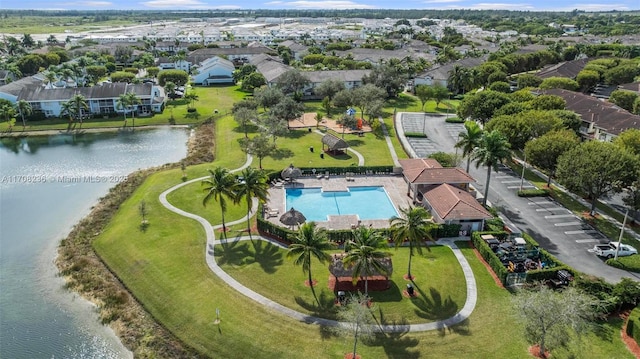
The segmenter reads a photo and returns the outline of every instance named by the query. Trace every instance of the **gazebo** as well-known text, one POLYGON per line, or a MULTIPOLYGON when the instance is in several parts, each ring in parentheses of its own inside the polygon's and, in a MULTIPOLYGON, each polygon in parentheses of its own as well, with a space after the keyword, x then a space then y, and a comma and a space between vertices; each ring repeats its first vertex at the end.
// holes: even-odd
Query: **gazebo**
MULTIPOLYGON (((329 270, 331 274, 329 281, 329 287, 334 291, 355 291, 359 290, 364 292, 364 277, 361 277, 355 285, 353 285, 352 268, 344 267, 343 259, 346 254, 344 253, 332 254, 329 270)), ((368 291, 383 291, 390 288, 389 276, 391 276, 393 271, 392 261, 390 257, 379 259, 382 264, 388 271, 388 275, 374 271, 372 275, 368 277, 368 291)))
POLYGON ((326 134, 322 137, 323 151, 335 153, 336 152, 341 152, 347 149, 350 146, 344 140, 331 134, 326 134))

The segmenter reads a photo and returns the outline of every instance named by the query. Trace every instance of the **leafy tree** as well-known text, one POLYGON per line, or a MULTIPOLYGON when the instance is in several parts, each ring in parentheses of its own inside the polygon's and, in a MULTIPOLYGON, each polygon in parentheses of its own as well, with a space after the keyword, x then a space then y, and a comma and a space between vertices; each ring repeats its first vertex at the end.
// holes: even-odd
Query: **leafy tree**
POLYGON ((331 113, 332 107, 332 103, 329 97, 324 97, 321 103, 322 107, 325 111, 327 115, 327 117, 331 118, 332 114, 331 113))
POLYGON ((351 295, 346 305, 341 306, 337 314, 337 318, 343 324, 333 328, 333 331, 339 336, 352 336, 354 341, 353 349, 351 354, 351 358, 359 358, 356 354, 357 350, 358 339, 368 340, 375 337, 375 329, 377 323, 373 315, 376 310, 376 306, 369 303, 369 299, 359 293, 358 295, 351 295))
POLYGON ((170 81, 174 83, 178 86, 184 86, 188 81, 188 74, 183 70, 172 69, 168 70, 163 70, 158 73, 158 82, 160 86, 165 86, 166 82, 170 81))
POLYGON ((577 134, 579 134, 579 130, 582 124, 582 119, 579 114, 569 110, 554 110, 549 112, 559 118, 560 118, 565 128, 572 130, 577 134))
POLYGON ((578 91, 580 85, 575 81, 571 79, 562 77, 550 77, 543 80, 539 87, 542 89, 563 89, 573 91, 578 91))
POLYGON ((635 221, 635 215, 640 209, 640 168, 636 176, 638 179, 631 184, 631 185, 626 188, 626 195, 622 198, 623 202, 629 209, 632 215, 632 222, 635 221))
POLYGON ((262 170, 258 170, 252 167, 247 167, 241 171, 242 180, 237 184, 236 191, 237 199, 245 198, 247 206, 247 228, 251 240, 251 222, 250 217, 252 206, 252 199, 255 198, 261 203, 265 203, 268 198, 268 188, 269 190, 268 178, 262 170))
POLYGON ((352 90, 352 96, 353 104, 359 108, 363 117, 364 117, 367 112, 367 109, 373 105, 377 102, 384 101, 385 95, 385 91, 382 89, 372 84, 367 84, 352 90))
POLYGON ((592 297, 583 293, 572 287, 566 289, 562 291, 555 291, 540 283, 535 289, 520 291, 513 299, 515 311, 524 325, 525 337, 530 343, 540 345, 540 357, 546 357, 546 349, 553 349, 567 342, 571 337, 571 333, 582 332, 588 328, 588 324, 598 315, 597 310, 598 302, 592 297))
POLYGON ((195 102, 199 101, 199 97, 195 92, 191 91, 187 93, 186 93, 183 98, 188 101, 188 106, 186 106, 190 109, 194 109, 195 102))
POLYGON ((509 98, 510 98, 512 102, 516 102, 523 103, 533 101, 536 97, 537 96, 531 93, 532 88, 524 88, 509 94, 509 98))
POLYGON ((523 89, 529 87, 537 87, 541 84, 542 80, 542 79, 537 76, 530 74, 522 74, 517 77, 517 85, 518 89, 523 89))
MULTIPOLYGON (((403 245, 404 241, 407 241, 409 245, 409 256, 407 277, 412 281, 411 268, 411 260, 414 255, 414 247, 418 254, 422 255, 422 246, 428 241, 434 241, 431 232, 436 226, 431 220, 429 214, 424 207, 414 207, 410 206, 407 208, 400 208, 401 217, 395 216, 390 219, 390 224, 391 236, 397 249, 403 245)), ((426 246, 427 250, 430 251, 430 247, 426 246)))
POLYGON ((439 106, 439 103, 448 98, 449 96, 449 92, 447 88, 441 84, 439 83, 434 83, 432 86, 433 90, 433 94, 432 98, 436 101, 436 108, 440 107, 439 106))
POLYGON ((261 132, 267 134, 272 138, 274 145, 276 144, 277 138, 285 134, 289 131, 288 121, 277 117, 273 115, 267 115, 261 119, 259 123, 261 132))
POLYGON ((613 143, 621 148, 625 149, 634 154, 640 156, 640 129, 631 128, 626 130, 621 133, 614 139, 613 143))
POLYGON ((416 86, 415 87, 415 94, 421 102, 421 111, 425 112, 424 111, 424 107, 427 102, 432 98, 434 97, 433 92, 434 92, 432 87, 425 85, 418 85, 416 86))
POLYGON ((603 76, 605 83, 615 85, 633 82, 636 76, 640 75, 640 70, 637 64, 633 64, 629 63, 611 68, 611 69, 606 70, 603 76))
POLYGON ((174 95, 177 87, 174 82, 168 81, 167 81, 164 86, 164 89, 166 93, 169 98, 173 98, 174 95))
POLYGON ((102 77, 106 76, 107 72, 107 68, 104 66, 87 66, 85 69, 86 72, 90 82, 94 83, 94 84, 98 82, 102 77))
POLYGON ((386 91, 387 97, 397 97, 398 94, 402 92, 406 83, 408 78, 403 68, 394 66, 390 64, 385 64, 374 67, 368 75, 364 76, 362 80, 364 84, 371 84, 386 91))
POLYGON ((584 69, 577 74, 576 80, 579 85, 581 91, 586 92, 596 86, 600 81, 600 75, 598 72, 584 69))
POLYGON ((623 188, 629 186, 637 177, 637 164, 632 154, 611 143, 596 141, 588 141, 581 144, 564 153, 558 160, 557 169, 557 178, 570 190, 587 195, 592 202, 590 214, 595 216, 596 205, 599 198, 612 193, 619 193, 623 188))
POLYGON ((284 98, 284 94, 279 88, 275 87, 268 87, 264 86, 266 87, 259 88, 254 91, 254 99, 262 106, 265 111, 270 108, 278 104, 284 98))
POLYGON ((12 128, 15 121, 16 110, 11 102, 5 99, 0 98, 0 118, 4 121, 8 122, 9 126, 9 127, 10 132, 12 128))
POLYGON ((247 126, 257 119, 258 115, 257 111, 247 108, 239 108, 234 114, 234 118, 237 123, 241 126, 246 138, 248 138, 247 126))
POLYGON ((30 103, 24 100, 20 100, 16 103, 15 108, 16 110, 21 117, 23 125, 23 131, 26 127, 26 123, 25 116, 29 116, 33 113, 30 103))
POLYGON ((505 136, 510 144, 512 149, 522 150, 526 143, 532 139, 537 138, 552 130, 559 130, 563 128, 562 120, 547 111, 527 111, 510 116, 498 116, 489 121, 485 127, 485 131, 489 131, 497 130, 505 136))
POLYGON ((353 128, 357 125, 357 121, 355 117, 351 115, 345 114, 341 115, 343 116, 336 122, 342 127, 342 137, 344 140, 344 136, 346 128, 353 128))
POLYGON ((434 159, 444 167, 455 167, 458 165, 460 161, 460 157, 458 155, 451 153, 440 152, 436 152, 429 155, 428 158, 430 158, 434 159))
POLYGON ((148 66, 145 70, 148 76, 153 77, 151 78, 156 78, 160 71, 159 67, 153 66, 149 67, 148 66))
POLYGON ((290 97, 284 97, 283 99, 270 109, 269 113, 272 116, 279 119, 284 122, 288 125, 289 121, 299 118, 303 115, 304 111, 304 105, 295 101, 290 97))
POLYGON ((294 264, 302 266, 303 272, 308 274, 308 282, 316 302, 320 307, 320 303, 315 292, 313 282, 311 270, 312 258, 316 258, 321 263, 329 261, 332 257, 326 252, 334 248, 333 243, 329 242, 327 238, 326 231, 322 228, 316 226, 315 222, 307 222, 301 225, 288 250, 287 257, 294 259, 294 264))
POLYGON ((212 199, 220 204, 222 223, 222 229, 224 234, 224 238, 227 239, 225 219, 225 214, 227 210, 227 199, 235 201, 237 197, 236 190, 238 183, 235 176, 230 173, 227 169, 221 167, 217 167, 213 170, 209 169, 209 178, 202 180, 203 189, 206 194, 202 202, 205 207, 212 199))
POLYGON ((566 107, 566 101, 562 97, 554 95, 539 95, 530 102, 532 109, 537 110, 564 110, 566 107))
POLYGON ((457 109, 457 114, 459 118, 477 120, 481 121, 483 125, 490 119, 493 117, 495 111, 510 102, 508 95, 498 92, 487 90, 475 94, 467 95, 460 103, 457 109))
POLYGON ((640 115, 640 95, 634 102, 632 112, 637 115, 640 115))
POLYGON ((527 143, 525 147, 525 155, 528 161, 535 166, 547 171, 548 175, 547 187, 550 186, 552 178, 555 174, 557 167, 558 158, 567 151, 579 145, 580 140, 572 130, 562 130, 560 131, 552 131, 538 138, 532 140, 527 143))
POLYGON ((309 79, 305 76, 298 70, 294 69, 285 72, 277 78, 276 83, 277 83, 277 87, 281 89, 284 94, 289 94, 300 95, 303 90, 309 83, 309 79))
POLYGON ((135 75, 129 72, 122 71, 119 71, 111 73, 110 77, 112 82, 122 82, 131 83, 135 77, 135 75))
POLYGON ((22 44, 25 48, 30 48, 34 46, 36 44, 34 40, 30 34, 25 33, 24 35, 23 33, 22 44))
POLYGON ((460 132, 458 136, 458 141, 455 145, 456 148, 461 148, 463 152, 463 157, 467 157, 467 161, 466 172, 468 173, 470 169, 471 155, 476 148, 480 146, 483 133, 482 128, 474 121, 465 121, 464 125, 467 132, 460 132))
POLYGON ((259 164, 259 168, 262 169, 262 159, 273 154, 276 149, 276 146, 270 140, 267 135, 263 134, 258 135, 251 138, 245 138, 240 141, 241 147, 243 151, 254 156, 258 158, 259 164))
POLYGON ((509 83, 501 81, 492 82, 488 89, 496 92, 509 93, 511 92, 511 88, 509 84, 509 83))
POLYGON ((352 231, 353 239, 348 241, 345 245, 346 256, 342 259, 347 268, 352 268, 352 277, 354 286, 358 282, 358 278, 364 277, 365 283, 365 290, 364 295, 368 298, 368 278, 377 272, 382 274, 389 275, 388 270, 381 260, 390 256, 391 254, 387 252, 388 246, 386 241, 378 231, 362 226, 360 226, 352 231))
POLYGON ((45 63, 43 59, 39 56, 34 54, 30 54, 22 57, 18 59, 17 64, 18 68, 22 74, 27 75, 31 75, 36 74, 45 63))
POLYGON ((633 112, 634 103, 638 98, 638 94, 632 91, 624 90, 617 90, 612 92, 610 96, 609 101, 622 108, 630 112, 633 112))
POLYGON ((315 94, 321 97, 321 98, 328 97, 329 101, 333 100, 334 96, 339 92, 346 89, 345 88, 344 82, 337 79, 329 79, 319 84, 314 90, 315 94))
POLYGON ((117 62, 123 64, 128 64, 131 60, 133 56, 133 48, 129 46, 121 45, 116 46, 116 47, 114 55, 117 62))
POLYGON ((491 170, 495 167, 497 171, 497 165, 511 158, 512 154, 509 143, 504 135, 498 131, 494 130, 494 131, 484 133, 480 141, 480 146, 473 151, 471 155, 472 160, 476 160, 476 168, 482 165, 487 166, 487 174, 485 186, 485 191, 483 201, 483 205, 486 205, 489 189, 491 170))
POLYGON ((234 103, 232 107, 232 113, 234 113, 238 111, 238 110, 242 108, 246 108, 254 110, 257 110, 259 103, 253 98, 247 97, 243 99, 234 103))
POLYGON ((252 91, 255 89, 265 85, 266 84, 266 80, 264 76, 260 73, 256 72, 253 72, 244 78, 241 85, 241 89, 244 91, 252 91))
POLYGON ((347 108, 353 105, 354 103, 353 92, 350 90, 342 90, 337 93, 334 98, 333 101, 334 106, 338 108, 347 108))

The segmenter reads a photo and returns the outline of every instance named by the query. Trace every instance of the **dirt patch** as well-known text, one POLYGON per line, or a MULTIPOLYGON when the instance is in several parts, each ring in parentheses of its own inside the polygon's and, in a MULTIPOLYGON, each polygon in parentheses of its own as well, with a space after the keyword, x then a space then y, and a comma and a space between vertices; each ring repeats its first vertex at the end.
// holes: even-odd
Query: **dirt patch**
POLYGON ((640 358, 640 345, 631 337, 626 333, 627 322, 630 312, 631 311, 625 311, 620 314, 620 317, 624 320, 624 324, 621 331, 621 337, 623 341, 626 345, 628 350, 637 358, 640 358))
POLYGON ((215 126, 213 122, 206 122, 196 128, 193 135, 189 139, 188 144, 187 157, 181 162, 185 165, 191 165, 211 162, 215 159, 214 155, 215 151, 215 147, 214 143, 215 137, 215 126))
POLYGON ((539 345, 532 345, 534 346, 530 346, 528 350, 529 350, 530 355, 531 355, 537 358, 547 358, 551 357, 551 355, 549 351, 545 350, 544 356, 542 355, 541 354, 539 345))

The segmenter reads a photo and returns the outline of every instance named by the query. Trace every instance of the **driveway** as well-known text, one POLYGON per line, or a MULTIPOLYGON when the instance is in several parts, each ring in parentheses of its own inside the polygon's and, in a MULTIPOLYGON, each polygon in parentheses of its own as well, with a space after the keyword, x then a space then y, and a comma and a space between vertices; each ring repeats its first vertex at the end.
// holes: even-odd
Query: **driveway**
MULTIPOLYGON (((606 243, 608 239, 561 205, 549 198, 540 197, 528 198, 517 197, 517 192, 521 184, 520 174, 515 173, 505 166, 500 166, 499 171, 492 171, 488 199, 500 212, 517 226, 520 231, 530 234, 540 245, 565 263, 579 271, 601 277, 610 282, 619 282, 624 276, 640 281, 640 274, 621 270, 609 266, 589 251, 595 244, 606 243)), ((416 156, 423 157, 431 153, 440 151, 451 153, 456 151, 454 147, 459 133, 465 130, 463 124, 449 124, 444 121, 444 116, 425 116, 421 113, 398 113, 401 128, 405 131, 427 133, 427 139, 412 138, 407 142, 413 149, 416 156)), ((486 167, 475 168, 473 162, 469 172, 477 181, 474 185, 482 195, 485 189, 486 167)), ((523 183, 523 188, 534 188, 526 179, 523 183)), ((461 166, 466 168, 466 159, 461 166)))

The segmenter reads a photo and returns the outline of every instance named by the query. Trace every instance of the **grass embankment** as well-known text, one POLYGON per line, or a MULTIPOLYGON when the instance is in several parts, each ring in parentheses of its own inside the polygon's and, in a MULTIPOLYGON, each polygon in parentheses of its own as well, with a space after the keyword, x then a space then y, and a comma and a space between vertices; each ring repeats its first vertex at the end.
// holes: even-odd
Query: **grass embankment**
MULTIPOLYGON (((137 23, 133 20, 127 19, 123 17, 119 18, 113 18, 103 21, 97 21, 93 18, 88 18, 84 16, 34 16, 14 15, 10 14, 0 22, 0 32, 5 33, 17 34, 21 40, 21 34, 47 34, 62 33, 66 30, 77 32, 101 29, 101 28, 134 25, 137 23)), ((59 37, 56 39, 60 42, 65 42, 65 37, 59 37)))

